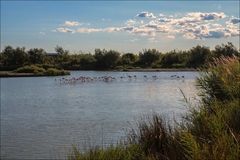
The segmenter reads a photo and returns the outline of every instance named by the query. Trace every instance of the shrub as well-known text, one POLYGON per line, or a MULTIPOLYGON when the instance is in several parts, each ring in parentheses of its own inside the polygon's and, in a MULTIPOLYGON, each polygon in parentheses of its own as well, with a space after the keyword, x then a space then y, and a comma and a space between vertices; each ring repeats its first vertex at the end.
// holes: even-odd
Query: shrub
POLYGON ((40 68, 40 67, 33 65, 29 65, 31 66, 24 66, 19 68, 14 71, 14 72, 19 73, 35 73, 33 74, 44 73, 45 71, 45 69, 44 68, 40 68))
POLYGON ((63 70, 59 70, 54 68, 48 68, 45 73, 47 74, 45 75, 52 76, 65 75, 71 74, 68 72, 63 70))
POLYGON ((215 59, 214 62, 210 63, 208 67, 208 68, 198 80, 198 85, 201 89, 203 98, 205 99, 205 101, 211 102, 211 99, 215 98, 219 100, 230 100, 236 98, 240 99, 240 72, 239 59, 236 57, 220 57, 222 58, 215 59))
POLYGON ((29 65, 31 66, 27 66, 21 67, 15 70, 14 72, 19 73, 33 73, 34 75, 38 75, 38 76, 42 75, 51 76, 66 75, 69 75, 70 73, 68 71, 56 69, 57 68, 49 68, 47 67, 51 67, 47 65, 43 67, 47 68, 46 69, 39 67, 43 65, 29 65))

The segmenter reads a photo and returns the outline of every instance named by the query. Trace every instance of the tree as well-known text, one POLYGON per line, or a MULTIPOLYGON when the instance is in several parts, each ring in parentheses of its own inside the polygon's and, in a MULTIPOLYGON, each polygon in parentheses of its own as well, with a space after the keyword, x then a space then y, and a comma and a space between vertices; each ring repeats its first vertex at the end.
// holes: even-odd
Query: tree
POLYGON ((80 67, 83 69, 94 69, 96 60, 92 54, 82 54, 80 60, 80 67))
POLYGON ((195 67, 193 68, 199 67, 206 63, 211 54, 211 53, 210 49, 204 46, 202 46, 198 45, 198 46, 192 48, 189 52, 190 55, 189 60, 187 64, 188 67, 195 67))
POLYGON ((123 65, 131 65, 135 63, 137 59, 137 56, 132 53, 125 53, 127 54, 123 54, 121 58, 121 61, 123 65))
POLYGON ((68 50, 64 50, 62 47, 57 45, 55 48, 55 52, 56 50, 57 54, 62 55, 66 54, 66 55, 70 52, 68 50))
POLYGON ((174 50, 172 51, 165 53, 167 54, 163 54, 161 55, 161 59, 160 63, 162 67, 176 67, 174 68, 179 67, 177 68, 182 67, 186 67, 186 64, 189 56, 188 52, 184 51, 178 51, 174 50))
POLYGON ((70 59, 69 52, 68 50, 64 50, 62 47, 58 46, 56 46, 55 48, 55 52, 56 51, 58 55, 56 60, 58 64, 62 67, 66 67, 66 66, 69 62, 69 57, 70 59))
POLYGON ((3 62, 4 65, 9 66, 21 66, 25 64, 27 62, 28 58, 27 54, 26 54, 24 46, 23 48, 18 47, 15 49, 10 46, 6 46, 4 50, 2 52, 2 56, 4 61, 3 62))
POLYGON ((106 68, 112 68, 116 67, 117 64, 120 58, 120 53, 116 51, 112 50, 108 51, 104 56, 104 64, 106 68))
POLYGON ((214 57, 226 56, 230 57, 235 56, 240 56, 240 54, 236 47, 230 42, 226 43, 228 44, 222 44, 221 46, 219 45, 215 46, 215 50, 213 50, 214 57))
POLYGON ((140 51, 139 58, 139 63, 145 66, 150 66, 154 63, 158 61, 160 56, 160 52, 155 49, 150 49, 146 50, 146 49, 141 53, 140 51))
POLYGON ((43 49, 33 48, 35 49, 31 49, 28 51, 29 61, 31 64, 43 64, 45 59, 46 53, 43 49))
POLYGON ((100 68, 101 69, 108 69, 116 67, 117 64, 120 58, 120 53, 116 51, 112 50, 106 51, 108 50, 102 49, 104 50, 96 49, 95 48, 95 53, 94 57, 96 60, 96 67, 100 68))

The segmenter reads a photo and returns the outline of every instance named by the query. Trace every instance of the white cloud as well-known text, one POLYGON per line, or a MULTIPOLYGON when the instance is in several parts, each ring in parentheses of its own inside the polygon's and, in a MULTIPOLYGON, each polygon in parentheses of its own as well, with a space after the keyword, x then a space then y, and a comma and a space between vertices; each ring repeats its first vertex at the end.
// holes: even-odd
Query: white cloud
POLYGON ((74 33, 75 31, 71 29, 62 27, 61 27, 59 29, 58 27, 55 31, 57 32, 68 33, 74 33))
POLYGON ((102 29, 94 28, 80 28, 75 31, 78 33, 89 33, 98 32, 102 32, 103 30, 102 29))
POLYGON ((65 21, 65 24, 64 22, 63 26, 70 27, 82 25, 78 22, 76 21, 65 21))
POLYGON ((157 20, 162 23, 166 23, 171 22, 171 19, 164 17, 157 20))
POLYGON ((90 33, 103 32, 107 33, 120 32, 126 32, 130 34, 143 36, 147 36, 151 38, 157 37, 160 34, 167 38, 171 39, 175 39, 176 36, 185 38, 190 39, 201 39, 214 38, 219 39, 219 38, 239 36, 239 27, 238 25, 240 21, 239 18, 233 17, 226 19, 226 17, 230 17, 221 12, 190 12, 185 14, 165 15, 161 13, 157 16, 150 12, 145 11, 138 14, 137 13, 137 17, 145 17, 148 19, 142 19, 136 18, 128 20, 120 26, 109 26, 105 28, 83 27, 79 28, 75 30, 70 28, 75 26, 84 24, 74 21, 66 21, 65 25, 69 26, 69 28, 63 27, 58 28, 55 30, 56 32, 71 33, 90 33), (222 19, 222 21, 218 20, 222 19))
POLYGON ((145 27, 137 28, 138 27, 134 28, 133 29, 131 32, 131 33, 136 34, 143 36, 155 36, 156 34, 155 29, 145 27))
POLYGON ((121 28, 111 27, 107 27, 109 28, 102 29, 102 31, 110 33, 113 32, 117 32, 121 31, 121 28))
POLYGON ((145 18, 156 18, 156 17, 153 13, 144 11, 136 15, 138 17, 143 18, 147 17, 145 18))
POLYGON ((197 27, 181 29, 183 30, 179 31, 183 34, 183 37, 190 39, 202 39, 213 38, 217 39, 227 37, 233 36, 231 37, 238 36, 239 36, 239 31, 237 28, 233 27, 229 27, 218 24, 213 24, 209 23, 207 24, 201 25, 197 27))
POLYGON ((240 36, 240 27, 239 26, 240 24, 236 23, 238 24, 234 24, 230 22, 226 22, 226 26, 225 31, 229 34, 231 35, 229 36, 240 36))
POLYGON ((165 15, 161 13, 160 12, 159 17, 165 17, 165 15))
POLYGON ((220 13, 214 12, 207 13, 199 12, 190 12, 192 13, 188 13, 187 16, 191 18, 194 18, 198 20, 200 19, 201 20, 213 20, 225 18, 227 16, 222 12, 218 12, 220 13))
POLYGON ((125 24, 128 26, 131 26, 136 24, 136 21, 132 19, 128 19, 130 20, 127 20, 125 24))
POLYGON ((120 31, 132 32, 135 27, 131 26, 128 26, 120 28, 120 31))
POLYGON ((234 24, 240 23, 240 18, 232 17, 234 18, 231 18, 230 22, 234 24))
POLYGON ((227 16, 222 12, 218 12, 220 13, 214 12, 207 13, 199 12, 190 12, 185 15, 180 17, 173 17, 166 19, 160 19, 160 21, 170 22, 172 24, 177 24, 181 26, 183 26, 187 25, 191 23, 192 24, 205 23, 207 21, 214 21, 225 18, 227 16))
POLYGON ((185 33, 183 36, 184 38, 189 39, 196 39, 196 37, 193 33, 189 32, 191 33, 185 33))

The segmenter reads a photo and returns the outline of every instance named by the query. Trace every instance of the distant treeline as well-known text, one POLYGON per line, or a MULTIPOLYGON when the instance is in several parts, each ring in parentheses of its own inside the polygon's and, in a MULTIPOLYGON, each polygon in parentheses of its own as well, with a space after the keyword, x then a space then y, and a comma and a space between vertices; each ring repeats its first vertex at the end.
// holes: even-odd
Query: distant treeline
POLYGON ((1 70, 13 70, 19 67, 27 65, 32 65, 38 64, 51 66, 57 68, 72 70, 100 70, 121 69, 144 68, 197 68, 202 66, 216 58, 223 56, 240 56, 240 52, 232 43, 228 42, 227 44, 217 45, 214 50, 210 50, 209 47, 199 45, 188 50, 182 51, 174 50, 169 52, 163 53, 155 49, 145 49, 137 54, 135 53, 121 53, 115 50, 95 49, 95 54, 88 53, 72 54, 68 51, 59 46, 55 47, 56 54, 47 54, 45 50, 40 48, 35 48, 27 50, 23 47, 14 48, 11 46, 6 46, 0 54, 0 66, 1 70))

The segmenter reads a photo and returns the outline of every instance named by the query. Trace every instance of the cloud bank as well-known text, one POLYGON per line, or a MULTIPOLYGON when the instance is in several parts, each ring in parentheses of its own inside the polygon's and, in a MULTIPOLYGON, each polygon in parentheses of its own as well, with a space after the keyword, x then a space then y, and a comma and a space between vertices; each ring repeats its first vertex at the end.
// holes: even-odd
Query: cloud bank
POLYGON ((204 39, 213 38, 217 39, 227 37, 235 37, 240 35, 239 32, 240 32, 239 27, 240 19, 236 17, 228 17, 225 13, 221 12, 190 12, 185 14, 177 15, 165 15, 161 13, 156 16, 150 12, 144 11, 139 13, 134 17, 128 20, 120 26, 110 26, 105 28, 87 27, 82 27, 75 29, 69 27, 75 27, 81 25, 81 23, 74 21, 65 21, 63 26, 55 29, 56 32, 69 33, 89 33, 104 32, 108 33, 117 32, 126 32, 133 35, 148 36, 150 40, 156 37, 161 36, 165 38, 173 39, 177 37, 182 37, 188 39, 204 39))
POLYGON ((68 27, 79 26, 81 24, 79 22, 75 21, 64 21, 66 22, 62 25, 68 27))
POLYGON ((153 13, 144 11, 145 12, 142 12, 136 15, 136 17, 140 17, 143 18, 147 17, 148 18, 156 18, 153 13))

